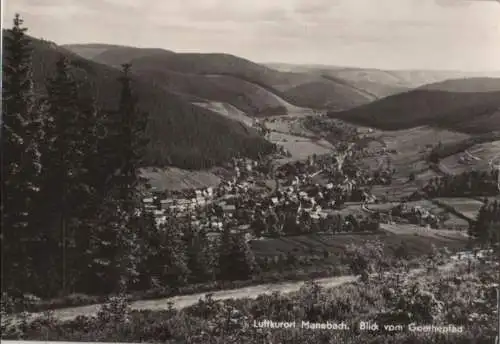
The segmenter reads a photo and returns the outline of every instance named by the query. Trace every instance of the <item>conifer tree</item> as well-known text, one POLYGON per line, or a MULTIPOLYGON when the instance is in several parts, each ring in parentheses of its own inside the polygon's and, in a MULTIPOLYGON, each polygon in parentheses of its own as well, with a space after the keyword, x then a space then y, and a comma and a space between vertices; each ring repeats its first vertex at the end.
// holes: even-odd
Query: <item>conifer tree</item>
POLYGON ((100 217, 103 213, 101 207, 109 206, 109 195, 104 182, 109 174, 107 163, 111 154, 105 150, 108 138, 104 112, 97 107, 90 85, 81 83, 78 89, 78 101, 79 117, 82 136, 86 139, 81 142, 81 149, 85 152, 80 169, 81 187, 79 194, 80 201, 78 206, 77 229, 74 240, 74 249, 68 263, 71 267, 69 272, 79 292, 86 292, 91 289, 87 279, 94 280, 93 276, 88 275, 93 272, 88 267, 93 265, 93 258, 89 255, 94 253, 92 249, 93 236, 97 233, 100 217))
POLYGON ((206 231, 203 229, 197 229, 189 227, 185 232, 184 237, 186 247, 187 265, 191 273, 191 281, 196 282, 204 282, 212 279, 214 273, 212 264, 213 260, 212 248, 208 239, 206 231))
POLYGON ((124 292, 129 286, 138 276, 135 259, 137 258, 136 246, 137 236, 132 230, 130 226, 131 221, 130 216, 117 200, 119 197, 119 190, 113 190, 104 200, 99 208, 96 220, 92 227, 92 233, 89 240, 89 247, 86 255, 91 259, 88 265, 88 275, 85 279, 88 283, 87 288, 92 292, 110 293, 117 292, 124 292))
POLYGON ((116 119, 117 128, 116 143, 119 165, 116 178, 117 184, 121 191, 120 197, 129 213, 133 213, 134 204, 137 200, 137 189, 144 180, 140 179, 139 170, 142 166, 148 141, 146 137, 147 115, 139 110, 137 106, 138 102, 137 96, 132 92, 132 83, 129 64, 123 64, 123 73, 119 80, 121 84, 121 91, 119 105, 116 119))
POLYGON ((38 240, 37 232, 33 222, 33 216, 36 211, 34 201, 39 190, 38 179, 41 169, 40 153, 38 145, 41 133, 40 128, 40 110, 37 105, 33 89, 30 42, 20 17, 17 13, 13 22, 13 26, 4 37, 4 54, 2 96, 2 138, 3 142, 2 153, 2 177, 3 181, 2 200, 2 269, 3 275, 2 282, 6 289, 19 288, 26 290, 31 288, 29 275, 33 273, 32 254, 31 250, 38 240))
POLYGON ((258 269, 254 255, 243 235, 235 235, 231 234, 229 226, 226 226, 223 232, 219 243, 218 270, 218 278, 224 280, 247 280, 258 269))
POLYGON ((187 264, 186 247, 182 228, 175 218, 169 216, 166 223, 160 225, 156 225, 149 229, 147 233, 143 233, 142 238, 144 242, 143 258, 140 270, 142 281, 150 282, 155 287, 174 287, 185 284, 190 273, 187 264))
POLYGON ((82 223, 82 211, 86 210, 91 192, 88 178, 90 166, 86 166, 91 155, 93 142, 92 133, 92 112, 82 100, 79 93, 80 89, 79 84, 73 77, 68 60, 62 54, 57 61, 54 76, 48 79, 46 103, 49 116, 45 126, 46 136, 44 148, 44 196, 50 201, 47 213, 51 221, 54 217, 58 219, 57 223, 48 224, 58 229, 52 236, 52 240, 59 242, 60 248, 60 255, 54 255, 55 264, 59 265, 59 275, 63 293, 75 282, 75 278, 69 274, 70 265, 79 254, 75 236, 82 223))
POLYGON ((117 111, 112 112, 107 118, 108 135, 105 141, 110 148, 106 157, 112 163, 104 165, 113 169, 105 182, 106 195, 105 200, 99 210, 90 245, 88 257, 91 257, 90 270, 95 272, 95 278, 103 284, 108 292, 122 290, 132 286, 139 281, 141 262, 139 258, 141 251, 141 247, 138 236, 140 232, 137 227, 140 222, 141 198, 141 186, 143 182, 139 174, 139 168, 141 167, 147 142, 145 135, 147 116, 137 108, 137 98, 132 89, 132 81, 130 75, 130 65, 124 65, 122 74, 119 79, 121 86, 121 92, 117 111))
POLYGON ((234 269, 235 279, 249 279, 253 274, 259 270, 259 268, 256 262, 255 256, 250 246, 243 235, 239 234, 233 238, 233 249, 234 269))

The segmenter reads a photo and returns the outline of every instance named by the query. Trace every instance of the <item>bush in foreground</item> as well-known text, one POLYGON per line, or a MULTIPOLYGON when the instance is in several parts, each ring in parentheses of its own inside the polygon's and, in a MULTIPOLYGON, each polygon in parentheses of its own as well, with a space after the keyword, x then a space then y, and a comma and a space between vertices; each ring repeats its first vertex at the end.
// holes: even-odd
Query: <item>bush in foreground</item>
POLYGON ((164 311, 130 311, 125 300, 116 299, 95 318, 81 318, 63 323, 47 317, 28 325, 17 326, 17 331, 2 332, 5 339, 61 340, 70 341, 107 341, 187 343, 322 343, 382 343, 386 344, 415 343, 459 344, 464 343, 491 343, 495 330, 495 295, 492 283, 492 268, 486 265, 469 274, 463 266, 452 271, 424 272, 418 276, 411 276, 403 272, 394 271, 391 275, 377 275, 367 281, 344 285, 327 291, 314 283, 307 284, 297 293, 286 295, 262 295, 255 299, 216 301, 209 297, 188 308, 179 311, 167 306, 164 311), (388 332, 381 329, 371 332, 358 331, 357 324, 361 321, 372 321, 381 324, 423 324, 463 326, 463 332, 454 334, 402 332, 388 332), (349 331, 293 329, 261 329, 252 327, 254 322, 263 320, 282 321, 339 322, 343 321, 351 327, 349 331))

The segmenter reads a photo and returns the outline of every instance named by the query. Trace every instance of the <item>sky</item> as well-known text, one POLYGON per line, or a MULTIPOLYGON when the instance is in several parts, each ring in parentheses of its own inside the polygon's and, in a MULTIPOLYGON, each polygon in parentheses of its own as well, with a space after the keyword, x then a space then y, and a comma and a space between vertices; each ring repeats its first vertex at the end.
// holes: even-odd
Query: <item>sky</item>
POLYGON ((181 52, 224 52, 247 58, 256 62, 277 62, 297 64, 316 64, 388 69, 422 69, 476 71, 500 71, 500 0, 163 0, 4 0, 3 25, 9 27, 14 13, 20 12, 31 35, 61 44, 78 43, 105 43, 143 47, 154 47, 181 52))

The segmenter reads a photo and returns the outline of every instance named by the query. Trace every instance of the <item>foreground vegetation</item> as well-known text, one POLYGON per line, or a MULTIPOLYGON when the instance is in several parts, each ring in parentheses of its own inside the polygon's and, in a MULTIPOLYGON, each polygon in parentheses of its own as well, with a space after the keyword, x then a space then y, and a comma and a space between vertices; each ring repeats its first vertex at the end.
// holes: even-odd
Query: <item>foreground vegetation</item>
MULTIPOLYGON (((324 289, 312 282, 307 284, 297 293, 286 295, 277 294, 260 296, 255 300, 246 299, 238 300, 216 301, 209 296, 191 307, 181 310, 169 309, 162 311, 131 311, 125 298, 114 298, 100 310, 96 317, 81 317, 65 323, 56 320, 48 313, 42 318, 30 324, 22 322, 16 326, 4 322, 1 335, 6 339, 85 341, 106 341, 188 343, 333 343, 435 343, 439 344, 476 343, 490 343, 495 334, 495 289, 492 283, 494 267, 491 262, 476 263, 472 268, 460 265, 447 272, 430 270, 418 277, 409 275, 404 270, 395 270, 389 275, 376 274, 361 281, 331 289, 324 289), (345 322, 350 330, 277 329, 255 328, 253 324, 264 320, 298 322, 345 322), (407 330, 391 331, 382 327, 389 324, 406 326, 410 324, 464 327, 460 333, 412 332, 407 330), (361 320, 379 324, 379 330, 361 331, 356 328, 361 320)), ((377 271, 376 264, 364 264, 376 260, 374 255, 359 256, 358 266, 368 271, 377 271)), ((372 247, 371 253, 378 251, 372 247)))
MULTIPOLYGON (((33 40, 27 35, 20 16, 15 16, 13 28, 5 34, 2 113, 2 130, 4 141, 2 160, 3 197, 2 290, 12 298, 22 300, 27 293, 42 298, 62 297, 76 293, 100 296, 118 292, 173 288, 191 283, 212 282, 216 280, 249 279, 258 266, 243 237, 232 237, 227 227, 221 240, 212 245, 203 231, 196 231, 172 216, 161 227, 157 227, 152 216, 145 211, 142 201, 147 185, 137 171, 147 163, 148 148, 151 143, 148 127, 153 114, 143 112, 137 86, 130 65, 123 65, 121 72, 113 72, 116 79, 111 81, 118 91, 107 109, 103 109, 94 95, 100 89, 88 78, 81 79, 64 52, 57 54, 50 76, 40 86, 33 78, 33 40)), ((191 135, 197 135, 195 130, 205 125, 190 125, 191 135)), ((183 154, 183 159, 198 159, 197 155, 183 154)), ((237 147, 234 142, 226 141, 223 145, 237 147)), ((238 150, 232 150, 230 156, 238 155, 238 150)))

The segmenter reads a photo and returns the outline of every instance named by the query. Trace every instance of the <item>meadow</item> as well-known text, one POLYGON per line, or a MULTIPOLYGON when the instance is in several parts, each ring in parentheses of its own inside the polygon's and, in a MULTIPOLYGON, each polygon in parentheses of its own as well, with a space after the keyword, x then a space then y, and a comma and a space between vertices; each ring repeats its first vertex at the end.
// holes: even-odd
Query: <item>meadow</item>
POLYGON ((339 233, 334 235, 325 233, 320 233, 282 238, 251 241, 251 247, 257 257, 273 257, 277 255, 282 255, 293 254, 295 257, 316 255, 328 258, 324 263, 340 262, 338 258, 343 256, 350 245, 363 245, 364 243, 380 241, 383 245, 388 256, 394 256, 394 253, 401 247, 405 247, 409 255, 416 256, 428 254, 432 249, 432 243, 438 247, 447 247, 454 250, 463 249, 466 245, 466 238, 462 235, 458 233, 450 231, 425 231, 421 228, 407 227, 407 229, 402 225, 397 225, 400 230, 396 233, 392 233, 388 231, 382 231, 375 233, 339 233))
POLYGON ((464 198, 437 198, 436 200, 452 207, 458 212, 473 221, 476 219, 480 209, 483 204, 483 202, 474 199, 464 198))

